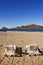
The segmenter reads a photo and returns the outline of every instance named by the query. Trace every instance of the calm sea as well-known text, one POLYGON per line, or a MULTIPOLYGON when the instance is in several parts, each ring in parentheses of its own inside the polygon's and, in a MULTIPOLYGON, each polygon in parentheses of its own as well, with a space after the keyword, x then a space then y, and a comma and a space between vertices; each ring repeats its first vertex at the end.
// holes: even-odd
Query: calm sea
POLYGON ((32 30, 27 29, 23 30, 9 30, 6 32, 43 32, 43 30, 32 30))

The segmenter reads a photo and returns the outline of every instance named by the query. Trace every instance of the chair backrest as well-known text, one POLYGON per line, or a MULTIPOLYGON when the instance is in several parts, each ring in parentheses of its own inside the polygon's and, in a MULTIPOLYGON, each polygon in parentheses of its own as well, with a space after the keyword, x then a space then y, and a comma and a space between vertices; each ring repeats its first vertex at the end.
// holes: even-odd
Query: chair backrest
POLYGON ((39 45, 34 44, 34 45, 29 44, 31 45, 27 45, 25 46, 27 50, 37 50, 38 46, 39 45))
POLYGON ((14 52, 16 49, 16 45, 5 45, 5 50, 4 48, 5 52, 6 53, 14 53, 14 52))

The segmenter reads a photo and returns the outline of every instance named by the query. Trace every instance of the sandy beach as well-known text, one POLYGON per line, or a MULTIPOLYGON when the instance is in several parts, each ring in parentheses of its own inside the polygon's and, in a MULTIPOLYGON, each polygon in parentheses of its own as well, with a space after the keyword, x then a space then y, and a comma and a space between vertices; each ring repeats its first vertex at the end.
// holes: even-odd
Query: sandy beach
POLYGON ((6 57, 3 55, 4 49, 3 45, 4 46, 5 44, 9 44, 7 45, 12 44, 16 44, 18 46, 22 47, 24 52, 25 48, 25 45, 28 44, 38 44, 40 49, 43 48, 43 33, 41 32, 0 32, 0 65, 39 65, 43 65, 43 56, 34 56, 30 57, 29 55, 23 55, 23 57, 6 57), (1 60, 2 58, 2 62, 1 60), (10 64, 8 64, 8 63, 9 63, 10 64))

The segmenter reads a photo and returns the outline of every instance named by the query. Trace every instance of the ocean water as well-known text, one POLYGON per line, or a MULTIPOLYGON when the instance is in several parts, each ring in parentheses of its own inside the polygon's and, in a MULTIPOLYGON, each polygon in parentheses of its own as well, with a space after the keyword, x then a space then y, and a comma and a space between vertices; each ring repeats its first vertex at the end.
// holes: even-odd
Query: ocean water
POLYGON ((19 30, 9 30, 6 32, 43 32, 43 30, 35 30, 25 29, 21 29, 23 30, 17 29, 19 30))

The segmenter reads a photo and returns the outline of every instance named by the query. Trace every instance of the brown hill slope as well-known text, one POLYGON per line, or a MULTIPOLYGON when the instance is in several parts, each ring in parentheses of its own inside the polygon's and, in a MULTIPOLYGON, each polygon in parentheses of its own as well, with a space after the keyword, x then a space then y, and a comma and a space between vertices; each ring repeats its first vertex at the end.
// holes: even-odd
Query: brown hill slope
POLYGON ((15 28, 10 28, 13 29, 43 29, 43 26, 32 24, 31 25, 21 26, 19 26, 15 28))

